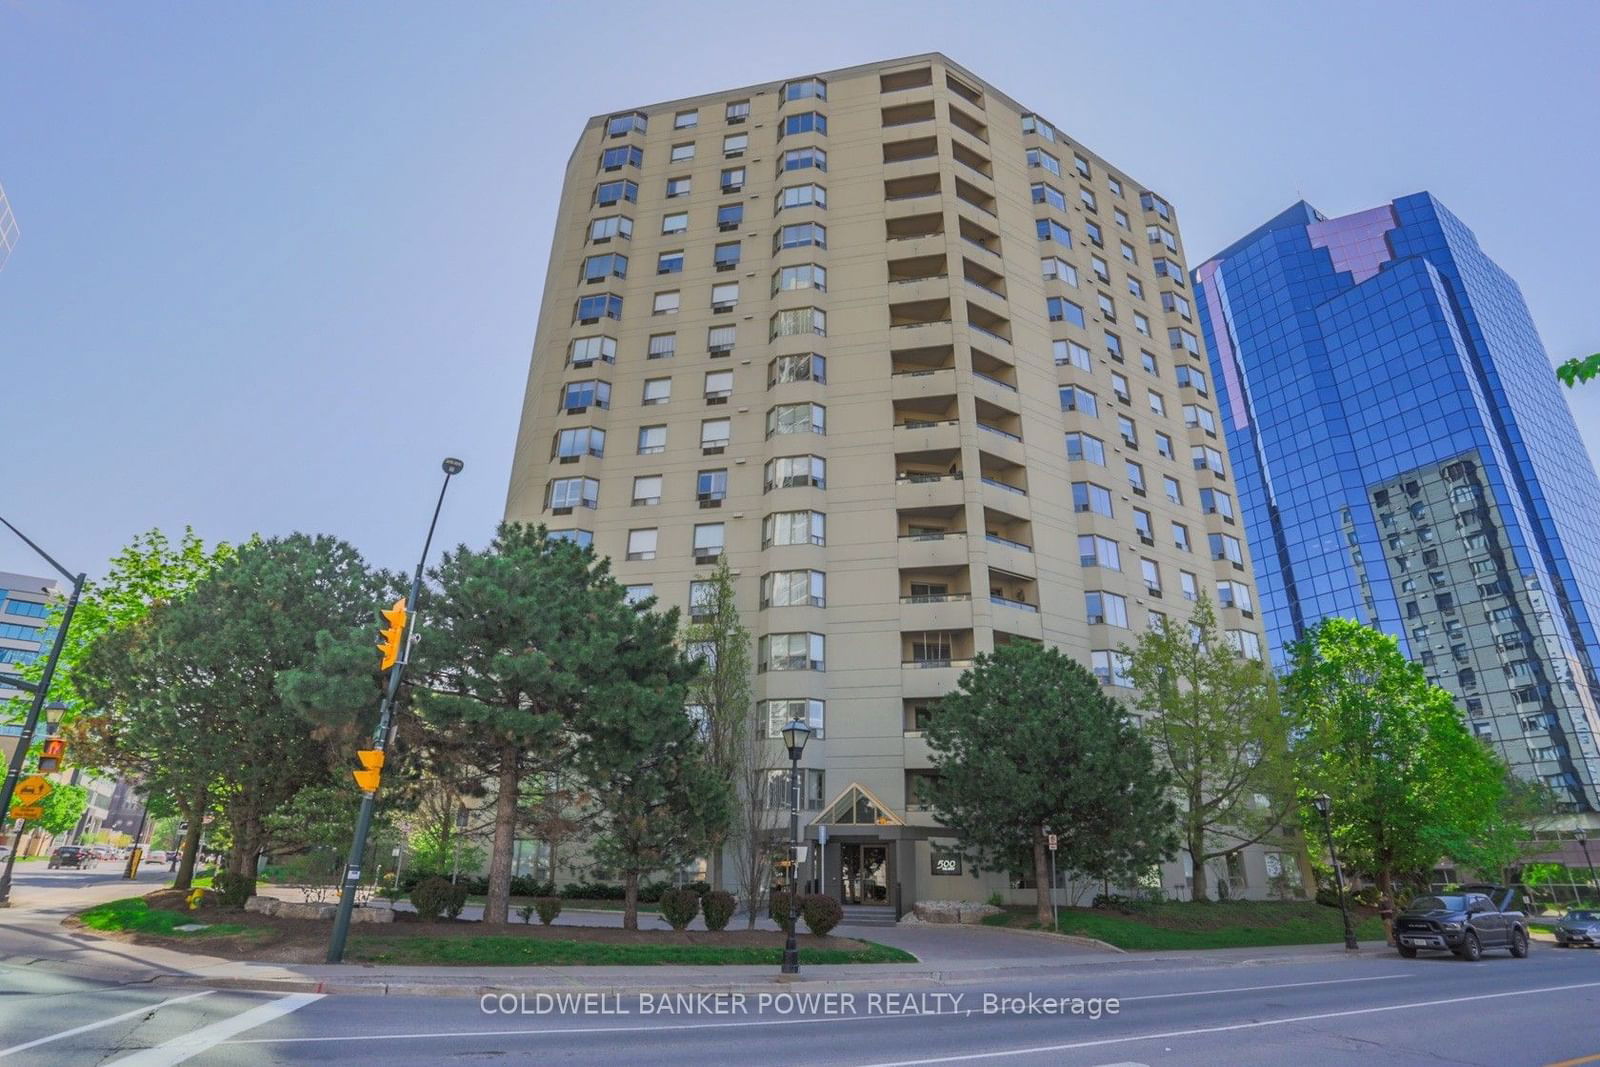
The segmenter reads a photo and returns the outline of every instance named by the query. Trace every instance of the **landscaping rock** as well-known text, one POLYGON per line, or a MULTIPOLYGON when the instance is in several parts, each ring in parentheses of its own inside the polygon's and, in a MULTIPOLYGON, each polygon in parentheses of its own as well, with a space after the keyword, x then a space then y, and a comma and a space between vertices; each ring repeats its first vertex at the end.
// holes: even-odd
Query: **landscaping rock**
POLYGON ((337 909, 333 904, 299 903, 286 901, 280 901, 276 910, 271 913, 276 917, 290 919, 331 920, 334 916, 337 909))
POLYGON ((965 901, 918 901, 913 908, 913 913, 919 921, 931 924, 977 924, 986 916, 1000 913, 1001 909, 985 903, 965 901))
POLYGON ((245 912, 252 912, 270 916, 278 914, 278 908, 283 902, 277 898, 258 895, 249 897, 245 902, 244 907, 245 912))
POLYGON ((356 923, 391 923, 395 921, 395 913, 392 909, 369 906, 363 906, 352 909, 352 921, 356 923))

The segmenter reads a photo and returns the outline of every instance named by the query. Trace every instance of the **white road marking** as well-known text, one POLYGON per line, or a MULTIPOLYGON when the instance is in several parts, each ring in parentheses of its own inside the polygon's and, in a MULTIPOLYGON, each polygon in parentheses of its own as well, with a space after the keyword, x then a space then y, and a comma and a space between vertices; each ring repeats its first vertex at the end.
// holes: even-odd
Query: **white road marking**
POLYGON ((199 992, 169 999, 153 1005, 149 1005, 98 1021, 73 1028, 0 1050, 0 1057, 4 1057, 42 1045, 140 1016, 149 1014, 171 1005, 211 995, 214 990, 205 990, 199 992))
POLYGON ((133 1067, 170 1067, 209 1049, 235 1035, 282 1017, 323 998, 324 994, 302 993, 287 995, 155 1046, 112 1062, 133 1067))
POLYGON ((911 1060, 887 1061, 860 1067, 912 1067, 1057 1052, 1119 1044, 1221 1033, 1282 1025, 1454 1004, 1600 987, 1598 981, 1583 983, 1440 999, 1341 1011, 1319 1013, 1275 1019, 1216 1026, 1007 1050, 911 1060))
MULTIPOLYGON (((695 1023, 669 1025, 629 1026, 557 1027, 519 1029, 406 1033, 246 1038, 225 1042, 231 1044, 309 1043, 391 1040, 414 1040, 474 1037, 531 1036, 570 1034, 647 1032, 656 1034, 677 1030, 695 1030, 814 1023, 825 1017, 830 1023, 840 1022, 903 1019, 911 1016, 896 1014, 823 1017, 814 1015, 782 1019, 755 1019, 737 1022, 695 1023)), ((1407 973, 1365 977, 1169 993, 1116 998, 1121 1002, 1220 994, 1408 978, 1413 975, 1407 973)), ((949 1011, 923 1012, 922 1016, 970 1016, 976 1014, 973 1008, 949 1011)))

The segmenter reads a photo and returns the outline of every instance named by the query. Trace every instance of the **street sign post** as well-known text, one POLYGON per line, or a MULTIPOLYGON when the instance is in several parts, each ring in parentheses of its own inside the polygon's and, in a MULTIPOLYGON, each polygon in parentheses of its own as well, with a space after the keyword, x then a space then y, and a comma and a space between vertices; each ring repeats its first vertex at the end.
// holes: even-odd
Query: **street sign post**
POLYGON ((1051 876, 1050 895, 1052 910, 1052 924, 1054 929, 1059 930, 1059 923, 1057 913, 1056 890, 1057 886, 1056 867, 1056 855, 1058 843, 1058 836, 1054 833, 1048 833, 1047 842, 1050 858, 1051 876))
POLYGON ((27 805, 34 805, 53 792, 53 788, 46 778, 38 775, 31 775, 19 781, 13 793, 15 802, 27 805))

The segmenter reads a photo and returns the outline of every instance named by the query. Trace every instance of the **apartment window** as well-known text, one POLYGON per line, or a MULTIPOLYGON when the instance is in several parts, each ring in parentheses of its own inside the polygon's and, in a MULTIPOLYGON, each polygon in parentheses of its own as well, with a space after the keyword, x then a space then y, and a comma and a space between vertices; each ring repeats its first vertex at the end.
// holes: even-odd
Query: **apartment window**
POLYGON ((1136 331, 1147 338, 1152 336, 1149 317, 1140 312, 1136 311, 1133 314, 1133 320, 1136 331))
POLYGON ((681 293, 675 290, 655 293, 653 300, 653 315, 675 314, 679 311, 681 302, 681 293))
POLYGON ((580 413, 591 406, 603 409, 609 408, 610 384, 604 381, 592 380, 584 380, 565 384, 562 390, 560 408, 570 414, 580 413))
POLYGON ((652 560, 656 558, 658 532, 655 528, 630 530, 628 537, 626 558, 630 561, 652 560))
POLYGON ((660 454, 665 451, 667 438, 667 428, 664 424, 640 427, 638 434, 637 454, 642 455, 660 454))
POLYGON ((812 353, 778 356, 769 363, 768 388, 781 384, 803 381, 814 381, 820 383, 826 382, 826 360, 822 356, 812 353))
POLYGON ((549 530, 548 539, 553 542, 568 542, 583 548, 591 548, 593 543, 593 531, 573 529, 549 530))
MULTIPOLYGON (((791 721, 804 721, 809 726, 813 737, 820 738, 824 737, 825 701, 814 699, 780 699, 764 701, 764 718, 767 724, 767 735, 769 739, 781 738, 783 728, 791 721)), ((788 786, 785 778, 785 798, 780 807, 788 805, 786 793, 788 786)), ((788 771, 779 772, 786 776, 788 771)), ((820 807, 820 789, 819 802, 815 807, 820 807)))
POLYGON ((1084 371, 1092 371, 1092 359, 1087 347, 1072 341, 1058 339, 1052 342, 1054 363, 1058 366, 1069 365, 1084 371))
POLYGON ((1109 489, 1094 483, 1082 482, 1073 482, 1072 489, 1075 512, 1088 512, 1108 517, 1112 517, 1112 495, 1109 489))
POLYGON ((1208 389, 1204 373, 1184 365, 1177 365, 1175 369, 1175 376, 1180 387, 1186 387, 1194 389, 1196 393, 1202 396, 1208 395, 1208 389))
POLYGON ((1172 439, 1168 434, 1156 430, 1155 435, 1156 448, 1158 455, 1168 459, 1175 459, 1175 454, 1172 439))
POLYGON ((685 232, 688 227, 688 216, 686 212, 681 212, 664 215, 662 222, 661 233, 665 235, 685 232))
POLYGON ((1126 405, 1131 403, 1131 393, 1128 380, 1125 376, 1117 372, 1111 372, 1111 378, 1114 395, 1118 401, 1126 405))
POLYGON ((820 512, 803 510, 769 514, 764 518, 762 530, 763 548, 775 546, 810 545, 825 545, 825 515, 820 512))
POLYGON ((1074 161, 1075 169, 1080 176, 1087 178, 1091 177, 1090 165, 1086 159, 1080 155, 1074 155, 1074 161))
MULTIPOLYGON (((1131 230, 1130 219, 1126 212, 1122 209, 1118 208, 1113 208, 1114 223, 1124 230, 1131 230)), ((1124 248, 1131 252, 1131 247, 1124 244, 1124 248)))
POLYGON ((1080 460, 1104 466, 1105 456, 1103 441, 1095 436, 1078 432, 1070 432, 1065 435, 1066 452, 1068 460, 1080 460))
POLYGON ((1216 424, 1213 412, 1197 405, 1185 404, 1183 410, 1185 425, 1191 427, 1198 427, 1211 436, 1216 436, 1216 424))
POLYGON ((1127 288, 1130 295, 1137 299, 1143 299, 1144 295, 1144 291, 1142 283, 1135 276, 1129 275, 1126 278, 1127 288))
POLYGON ((1191 447, 1192 464, 1195 470, 1208 469, 1220 477, 1224 475, 1223 463, 1220 451, 1212 447, 1196 445, 1191 447))
POLYGON ((1166 414, 1163 396, 1155 391, 1147 391, 1147 400, 1150 411, 1155 414, 1163 416, 1166 414))
POLYGON ((1146 489, 1142 465, 1132 460, 1125 460, 1126 470, 1131 489, 1137 495, 1145 495, 1146 489))
POLYGON ((1188 528, 1185 524, 1174 521, 1171 525, 1171 532, 1175 548, 1189 553, 1192 549, 1188 528))
POLYGON ((577 507, 595 508, 597 504, 598 490, 598 480, 591 478, 578 477, 572 478, 554 479, 547 484, 546 507, 554 512, 565 512, 577 507))
POLYGON ((769 340, 782 336, 792 336, 806 334, 826 335, 826 314, 820 308, 808 307, 777 312, 770 319, 769 340))
POLYGON ((1142 192, 1140 198, 1141 207, 1146 211, 1154 211, 1161 219, 1170 220, 1171 216, 1170 205, 1160 197, 1150 192, 1142 192))
POLYGON ((672 163, 692 160, 695 154, 695 146, 693 142, 674 144, 670 150, 669 159, 672 163))
POLYGON ((636 476, 633 483, 632 506, 653 506, 660 503, 663 480, 661 475, 651 475, 649 476, 636 476))
POLYGON ((1196 577, 1192 572, 1180 571, 1180 588, 1183 599, 1195 602, 1198 598, 1198 586, 1196 577))
POLYGON ((737 305, 739 297, 739 286, 737 282, 714 285, 711 294, 711 309, 715 312, 721 313, 730 311, 737 305))
POLYGON ((788 187, 781 190, 777 197, 775 211, 806 206, 826 208, 826 188, 814 183, 809 183, 803 185, 788 187))
POLYGON ((671 358, 675 355, 676 347, 676 333, 663 333, 651 335, 648 342, 647 359, 662 359, 671 358))
POLYGON ((1063 212, 1067 209, 1064 195, 1061 191, 1045 183, 1034 183, 1030 186, 1032 202, 1037 203, 1046 203, 1051 207, 1063 212))
POLYGON ((696 499, 703 504, 720 502, 727 497, 727 469, 722 469, 701 470, 697 473, 696 490, 696 499))
POLYGON ((1209 488, 1201 488, 1200 493, 1200 501, 1202 509, 1205 513, 1222 515, 1225 519, 1232 519, 1235 514, 1231 496, 1224 492, 1209 488))
POLYGON ((767 412, 767 436, 810 432, 825 435, 825 409, 822 405, 803 403, 775 406, 767 412))
POLYGON ((1136 423, 1130 418, 1120 414, 1116 417, 1120 437, 1125 445, 1134 449, 1138 449, 1138 437, 1136 423))
POLYGON ((1091 255, 1091 267, 1096 279, 1107 284, 1110 280, 1109 268, 1107 262, 1101 257, 1097 255, 1091 255))
POLYGON ((1183 504, 1181 487, 1178 481, 1170 476, 1163 476, 1163 480, 1165 496, 1172 503, 1178 505, 1183 504))
POLYGON ((641 166, 645 160, 645 152, 632 144, 623 144, 613 149, 606 149, 600 156, 600 170, 607 171, 618 171, 627 166, 641 166))
POLYGON ((1112 685, 1126 687, 1132 686, 1130 657, 1125 653, 1109 650, 1093 650, 1091 654, 1091 669, 1101 685, 1112 685))
POLYGON ((724 548, 725 525, 719 522, 695 525, 693 533, 693 555, 696 563, 713 562, 723 554, 724 548))
POLYGON ((1250 631, 1235 629, 1225 630, 1225 638, 1238 654, 1248 659, 1255 660, 1261 660, 1260 641, 1258 635, 1250 631))
POLYGON ((733 325, 713 326, 708 329, 707 340, 708 352, 712 357, 725 356, 731 353, 735 347, 737 326, 733 325))
POLYGON ((624 585, 624 598, 626 603, 631 606, 636 606, 650 599, 654 596, 653 584, 643 583, 643 584, 624 585))
POLYGON ((1078 284, 1078 275, 1075 267, 1058 257, 1044 257, 1041 261, 1043 277, 1048 280, 1059 280, 1075 288, 1078 284))
POLYGON ((1078 535, 1078 546, 1081 564, 1086 567, 1096 566, 1120 572, 1120 551, 1117 542, 1097 535, 1078 535))
POLYGON ((721 169, 719 180, 720 191, 725 194, 737 193, 743 190, 746 180, 746 168, 742 166, 721 169))
POLYGON ((592 221, 589 228, 589 240, 593 243, 605 243, 615 237, 632 238, 632 220, 626 216, 614 215, 597 218, 592 221))
POLYGON ((1116 321, 1116 313, 1115 304, 1113 298, 1108 295, 1100 292, 1097 296, 1098 306, 1101 312, 1108 321, 1116 321))
POLYGON ((1101 591, 1087 591, 1085 595, 1087 621, 1091 624, 1098 624, 1127 627, 1126 601, 1123 596, 1101 591))
POLYGON ((1036 219, 1036 236, 1041 240, 1059 243, 1067 248, 1072 247, 1072 238, 1069 230, 1065 226, 1053 219, 1036 219))
POLYGON ((814 132, 823 135, 827 133, 827 117, 818 112, 812 111, 784 116, 779 128, 779 139, 785 136, 814 132))
POLYGON ((674 117, 673 128, 677 130, 695 128, 698 124, 698 110, 688 110, 677 112, 674 117))
POLYGON ((780 160, 779 173, 811 168, 826 172, 827 168, 827 152, 819 147, 807 147, 785 151, 780 160))
POLYGON ((1159 377, 1159 371, 1156 359, 1151 353, 1141 350, 1141 363, 1142 369, 1153 376, 1159 377))
POLYGON ((723 139, 723 154, 725 158, 731 159, 743 156, 748 147, 749 134, 741 133, 725 135, 723 139))
POLYGON ((1209 534, 1208 539, 1212 560, 1219 560, 1225 559, 1236 565, 1243 565, 1242 552, 1240 540, 1230 535, 1224 534, 1209 534))
POLYGON ((574 339, 570 349, 569 364, 575 367, 589 366, 597 361, 614 364, 616 359, 616 339, 606 336, 587 336, 574 339))
POLYGON ((1158 258, 1153 261, 1153 266, 1156 274, 1173 281, 1181 287, 1186 285, 1187 280, 1181 266, 1170 260, 1163 258, 1158 258))
POLYGON ((1133 526, 1141 542, 1148 545, 1154 545, 1153 527, 1150 513, 1144 509, 1133 508, 1133 526))
POLYGON ((803 455, 776 458, 767 462, 764 469, 764 486, 766 490, 799 487, 825 488, 825 460, 818 456, 803 455))
POLYGON ((1161 225, 1147 225, 1147 239, 1152 243, 1160 243, 1169 250, 1176 252, 1176 239, 1174 233, 1161 225))
POLYGON ((575 321, 581 324, 595 324, 602 318, 618 319, 622 317, 623 302, 620 296, 608 292, 581 297, 577 302, 575 308, 575 321))
POLYGON ((614 180, 597 184, 595 200, 596 205, 601 207, 612 206, 624 201, 629 202, 637 202, 638 185, 630 180, 614 180))
POLYGON ((704 420, 702 424, 701 443, 703 452, 711 452, 720 450, 726 447, 729 442, 731 433, 731 420, 726 418, 704 420))
POLYGON ((1217 586, 1219 603, 1228 607, 1233 607, 1247 615, 1253 611, 1253 605, 1249 587, 1243 583, 1230 581, 1218 581, 1217 586))
POLYGON ((605 430, 596 428, 584 427, 559 430, 553 439, 552 456, 563 462, 573 462, 585 456, 604 457, 605 430))
POLYGON ((659 253, 656 274, 663 275, 682 272, 684 262, 684 252, 679 250, 659 253))
POLYGON ((743 215, 743 205, 739 204, 720 205, 717 215, 717 223, 719 231, 728 231, 735 230, 741 224, 743 215))
POLYGON ((825 670, 824 638, 821 633, 771 633, 760 638, 758 644, 758 671, 825 670))
MULTIPOLYGON (((689 195, 692 191, 692 178, 687 175, 667 179, 665 194, 667 198, 675 198, 689 195)), ((678 232, 676 231, 668 231, 664 222, 663 232, 678 232)))
POLYGON ((728 102, 725 108, 725 121, 730 124, 744 123, 748 118, 750 113, 750 102, 746 100, 728 102))
POLYGON ((1047 313, 1051 322, 1066 321, 1080 327, 1084 327, 1086 323, 1082 307, 1066 299, 1057 297, 1048 297, 1047 302, 1047 313))
POLYGON ((1055 130, 1048 122, 1032 114, 1025 114, 1021 120, 1022 130, 1025 134, 1034 133, 1048 141, 1055 142, 1055 130))
POLYGON ((1084 224, 1085 233, 1091 243, 1097 247, 1104 247, 1104 243, 1102 231, 1100 226, 1097 222, 1090 220, 1086 220, 1084 224))
POLYGON ((725 403, 732 393, 733 389, 733 371, 716 371, 706 373, 704 380, 704 397, 708 403, 725 403))
POLYGON ((774 571, 762 576, 760 607, 808 606, 821 607, 826 605, 825 586, 826 580, 823 572, 815 570, 774 571))
POLYGON ((716 270, 721 271, 734 270, 740 262, 742 249, 739 241, 717 244, 714 249, 713 261, 716 270))
POLYGON ((1028 148, 1025 152, 1027 164, 1030 168, 1041 168, 1058 177, 1061 173, 1059 159, 1049 153, 1037 148, 1028 148))
POLYGON ((781 291, 813 288, 819 291, 826 291, 826 269, 817 264, 803 264, 795 266, 781 268, 772 276, 772 292, 774 296, 781 291))
POLYGON ((783 249, 810 246, 826 248, 826 229, 822 224, 806 222, 781 226, 774 237, 774 252, 783 249))
POLYGON ((1186 320, 1192 319, 1191 306, 1188 300, 1184 297, 1174 293, 1163 291, 1161 295, 1163 310, 1177 313, 1186 320))
POLYGON ((644 133, 647 129, 647 118, 643 113, 635 112, 611 116, 607 122, 607 134, 611 137, 620 137, 632 132, 644 133))
POLYGON ((827 95, 826 84, 821 78, 808 78, 785 83, 782 89, 782 98, 785 102, 811 98, 826 100, 827 95))
POLYGON ((1141 559, 1141 572, 1148 594, 1159 597, 1162 592, 1162 586, 1159 565, 1155 560, 1141 559))
POLYGON ((1098 416, 1098 401, 1094 394, 1078 387, 1072 386, 1065 386, 1058 390, 1061 408, 1065 411, 1078 411, 1091 416, 1098 416))

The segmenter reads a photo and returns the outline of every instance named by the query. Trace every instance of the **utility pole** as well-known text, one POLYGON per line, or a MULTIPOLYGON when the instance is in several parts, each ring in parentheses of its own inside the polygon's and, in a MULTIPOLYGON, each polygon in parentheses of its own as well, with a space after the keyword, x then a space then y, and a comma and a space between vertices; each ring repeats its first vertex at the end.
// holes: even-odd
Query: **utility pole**
POLYGON ((386 749, 393 729, 393 707, 401 685, 407 661, 417 601, 431 542, 450 478, 461 471, 464 465, 459 459, 446 458, 442 465, 445 476, 407 599, 382 614, 392 627, 383 632, 385 661, 389 675, 370 749, 359 753, 364 769, 355 773, 364 793, 353 840, 343 874, 343 885, 327 957, 327 963, 340 963, 344 953, 369 832, 386 749))

